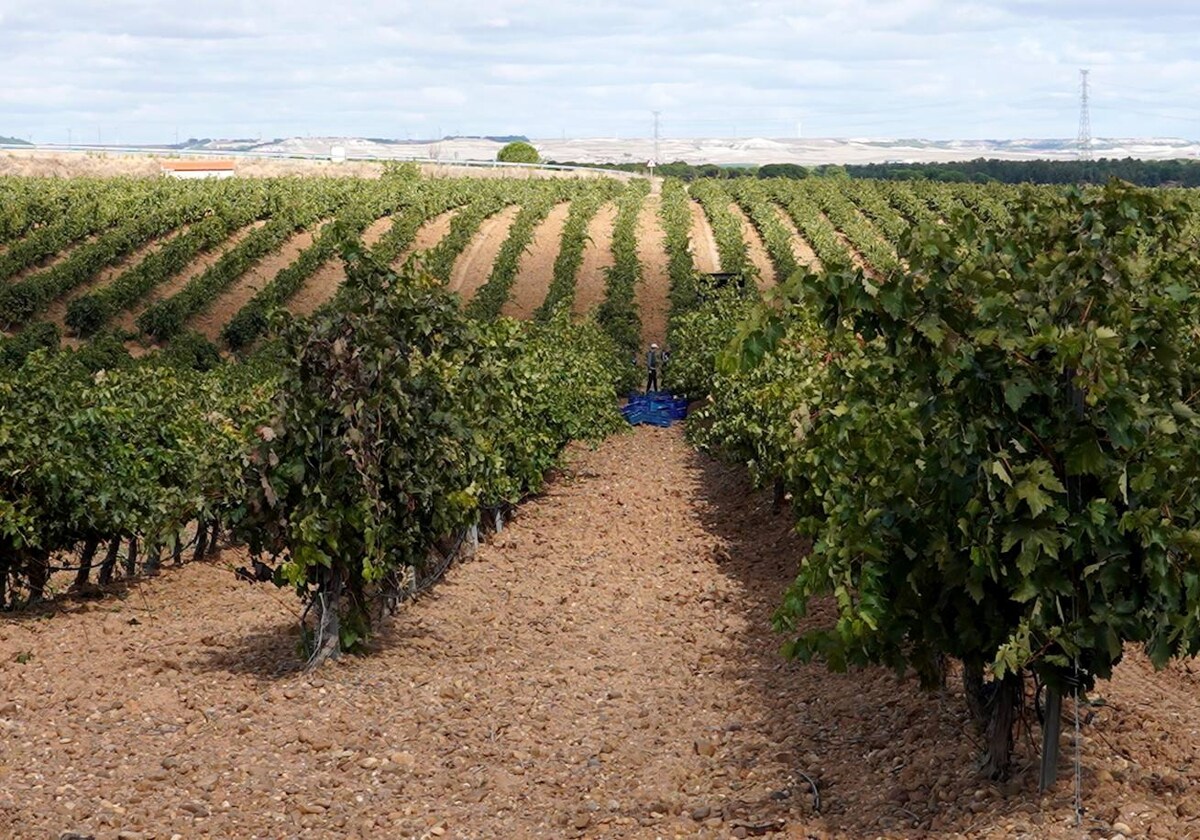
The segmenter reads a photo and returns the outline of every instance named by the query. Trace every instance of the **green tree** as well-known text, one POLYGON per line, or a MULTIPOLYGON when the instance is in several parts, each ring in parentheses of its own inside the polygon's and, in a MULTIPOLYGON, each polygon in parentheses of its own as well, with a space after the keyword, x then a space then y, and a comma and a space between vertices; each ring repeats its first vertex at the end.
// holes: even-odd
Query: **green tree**
POLYGON ((765 164, 758 168, 756 174, 759 179, 781 177, 779 178, 800 179, 808 177, 808 169, 800 164, 786 163, 765 164))
POLYGON ((521 141, 514 141, 502 147, 497 156, 497 160, 501 162, 535 164, 540 162, 540 157, 535 147, 529 143, 521 141))

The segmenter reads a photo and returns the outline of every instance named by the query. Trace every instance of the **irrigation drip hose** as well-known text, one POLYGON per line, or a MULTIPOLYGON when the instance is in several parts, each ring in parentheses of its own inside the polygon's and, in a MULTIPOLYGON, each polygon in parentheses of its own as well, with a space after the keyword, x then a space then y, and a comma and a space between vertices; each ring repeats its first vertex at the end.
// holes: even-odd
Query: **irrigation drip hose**
MULTIPOLYGON (((389 607, 394 610, 405 601, 412 600, 426 592, 443 577, 450 567, 461 555, 461 549, 471 529, 464 529, 458 533, 455 545, 436 565, 423 576, 418 575, 414 584, 409 589, 399 585, 386 596, 396 600, 389 607)), ((493 508, 485 509, 484 513, 493 516, 498 515, 502 516, 511 509, 511 505, 503 503, 493 508)), ((472 528, 480 528, 478 523, 472 528)))
POLYGON ((455 546, 423 577, 418 575, 415 582, 411 588, 405 588, 398 585, 394 591, 388 593, 388 597, 396 599, 390 607, 393 611, 405 601, 414 599, 430 589, 436 582, 442 578, 453 562, 459 558, 462 546, 465 541, 470 529, 465 529, 459 532, 455 546))

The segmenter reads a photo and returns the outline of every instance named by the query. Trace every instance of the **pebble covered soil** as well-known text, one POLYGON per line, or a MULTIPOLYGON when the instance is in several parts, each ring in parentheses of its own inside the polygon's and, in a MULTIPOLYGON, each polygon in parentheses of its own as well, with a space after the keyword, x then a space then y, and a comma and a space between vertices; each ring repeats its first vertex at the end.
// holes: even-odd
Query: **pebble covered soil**
MULTIPOLYGON (((1083 727, 1083 825, 1076 828, 1070 770, 1050 794, 1037 795, 1034 736, 1020 738, 1016 777, 1003 785, 981 781, 974 769, 979 749, 953 678, 935 695, 883 669, 831 675, 822 665, 784 662, 769 618, 803 553, 803 544, 738 471, 692 452, 679 430, 641 428, 592 450, 578 447, 544 494, 522 505, 514 521, 426 596, 394 617, 368 656, 348 657, 307 676, 297 667, 297 604, 289 592, 237 582, 229 568, 246 560, 231 549, 217 563, 187 565, 99 600, 60 599, 52 608, 8 617, 0 627, 0 837, 189 838, 676 838, 961 838, 1200 837, 1200 702, 1196 676, 1183 664, 1158 675, 1135 653, 1100 690, 1083 727)), ((812 621, 828 621, 830 608, 817 604, 812 621)))

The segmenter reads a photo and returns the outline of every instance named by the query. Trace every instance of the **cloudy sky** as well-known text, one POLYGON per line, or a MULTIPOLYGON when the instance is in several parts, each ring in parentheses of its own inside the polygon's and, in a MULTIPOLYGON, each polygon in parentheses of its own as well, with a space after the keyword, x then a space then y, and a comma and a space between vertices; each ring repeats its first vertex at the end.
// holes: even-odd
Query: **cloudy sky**
POLYGON ((1073 137, 1078 127, 1078 68, 1091 68, 1093 135, 1200 137, 1200 4, 1194 0, 758 0, 432 0, 416 3, 399 0, 202 0, 190 3, 143 0, 0 0, 0 133, 50 142, 157 142, 193 137, 356 136, 418 138, 450 134, 525 134, 533 137, 648 136, 658 109, 664 136, 873 137, 981 138, 1073 137))

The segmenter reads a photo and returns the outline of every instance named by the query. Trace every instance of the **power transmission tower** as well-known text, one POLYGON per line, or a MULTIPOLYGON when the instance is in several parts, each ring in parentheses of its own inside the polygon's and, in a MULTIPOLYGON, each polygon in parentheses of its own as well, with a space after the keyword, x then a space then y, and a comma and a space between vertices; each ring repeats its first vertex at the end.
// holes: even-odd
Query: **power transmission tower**
POLYGON ((650 174, 653 175, 654 168, 659 164, 659 129, 660 111, 653 110, 654 122, 653 155, 650 165, 650 174))
POLYGON ((1078 135, 1078 155, 1080 160, 1092 161, 1092 140, 1090 124, 1089 101, 1088 69, 1080 69, 1080 109, 1078 135))

